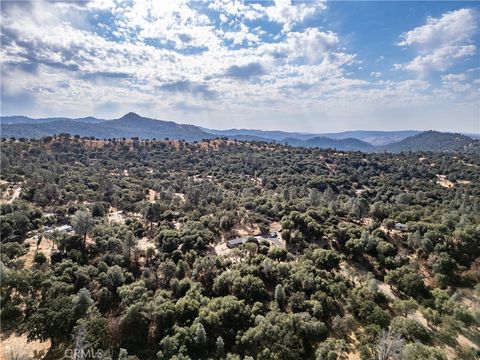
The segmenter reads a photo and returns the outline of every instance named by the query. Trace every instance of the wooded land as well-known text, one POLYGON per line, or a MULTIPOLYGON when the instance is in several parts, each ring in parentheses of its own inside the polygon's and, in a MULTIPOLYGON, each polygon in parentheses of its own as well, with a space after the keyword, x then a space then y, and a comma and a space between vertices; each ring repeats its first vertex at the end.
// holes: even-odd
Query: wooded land
POLYGON ((217 139, 194 143, 180 141, 96 140, 64 135, 36 140, 4 140, 1 144, 1 300, 2 340, 12 348, 2 354, 7 359, 34 358, 32 347, 22 345, 27 339, 35 341, 48 359, 61 359, 67 349, 101 349, 102 359, 407 359, 476 359, 480 354, 480 160, 478 155, 465 153, 421 153, 373 154, 287 147, 282 145, 217 139), (227 240, 247 237, 235 248, 226 247, 227 240))

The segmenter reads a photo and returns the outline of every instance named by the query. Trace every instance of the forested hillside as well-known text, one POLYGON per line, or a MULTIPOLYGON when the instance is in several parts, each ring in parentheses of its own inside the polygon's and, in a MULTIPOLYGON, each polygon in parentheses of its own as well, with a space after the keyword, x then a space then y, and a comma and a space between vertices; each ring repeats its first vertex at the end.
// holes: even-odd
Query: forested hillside
POLYGON ((92 350, 86 358, 119 359, 273 359, 400 359, 409 360, 478 359, 480 340, 480 159, 475 153, 433 153, 371 154, 291 147, 275 144, 210 139, 202 142, 125 140, 105 141, 58 135, 33 141, 3 140, 1 144, 1 304, 2 338, 10 348, 6 358, 33 357, 32 346, 47 359, 63 359, 67 350, 92 350))
POLYGON ((357 139, 352 138, 338 139, 331 139, 324 137, 315 137, 305 140, 300 140, 293 138, 287 138, 283 142, 293 146, 312 147, 327 149, 336 149, 346 151, 360 151, 367 152, 372 151, 376 148, 370 144, 357 139))
POLYGON ((377 151, 399 152, 404 151, 430 151, 453 152, 474 151, 480 154, 480 141, 464 135, 449 133, 444 133, 436 131, 426 131, 421 133, 404 139, 398 142, 383 146, 377 148, 377 151))
POLYGON ((128 113, 121 117, 122 118, 106 121, 90 117, 78 119, 61 118, 41 119, 34 119, 23 117, 2 117, 0 124, 2 137, 35 138, 40 138, 45 136, 69 133, 73 135, 78 135, 87 137, 91 136, 99 138, 125 138, 137 137, 145 139, 162 139, 167 138, 187 140, 188 141, 199 140, 217 137, 202 130, 198 127, 191 125, 178 124, 174 122, 146 118, 134 113, 128 113))

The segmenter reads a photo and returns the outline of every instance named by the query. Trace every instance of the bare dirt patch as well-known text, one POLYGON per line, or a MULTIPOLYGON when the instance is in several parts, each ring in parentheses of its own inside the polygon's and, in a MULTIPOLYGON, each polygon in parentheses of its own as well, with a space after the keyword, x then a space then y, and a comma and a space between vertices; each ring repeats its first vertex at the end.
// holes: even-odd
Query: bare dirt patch
POLYGON ((425 327, 428 328, 428 324, 425 318, 422 313, 418 310, 416 310, 416 311, 412 313, 407 315, 407 317, 411 319, 416 321, 425 327))
POLYGON ((457 341, 460 346, 467 347, 467 348, 471 347, 477 350, 479 350, 480 349, 479 345, 480 339, 479 341, 477 336, 477 342, 472 341, 471 339, 461 334, 457 336, 457 341))
POLYGON ((22 189, 20 186, 18 187, 9 188, 6 192, 5 191, 2 195, 3 198, 2 199, 0 202, 0 203, 4 203, 8 204, 12 203, 15 199, 19 198, 22 189))
MULTIPOLYGON (((29 249, 27 253, 19 259, 25 259, 25 268, 30 268, 33 266, 35 254, 37 253, 37 236, 33 236, 26 239, 24 243, 29 245, 29 249)), ((54 245, 52 241, 43 236, 41 241, 38 247, 38 252, 42 252, 49 260, 54 249, 54 245)))
POLYGON ((224 242, 217 244, 214 248, 214 252, 219 256, 227 255, 232 249, 228 248, 226 242, 224 242))
POLYGON ((270 223, 270 230, 273 231, 274 231, 278 233, 282 230, 282 227, 280 223, 278 222, 274 222, 270 223))
POLYGON ((476 297, 473 290, 469 288, 458 288, 457 291, 460 296, 459 301, 461 301, 465 307, 466 307, 471 310, 476 310, 474 309, 480 308, 480 299, 476 297))
POLYGON ((418 265, 418 271, 422 276, 426 285, 430 287, 435 287, 435 280, 434 276, 429 270, 426 265, 424 261, 418 258, 419 257, 415 254, 410 254, 406 256, 411 260, 411 263, 418 265))
POLYGON ((470 167, 474 167, 476 168, 480 166, 475 164, 469 163, 467 163, 462 160, 461 159, 461 163, 466 166, 470 167))
POLYGON ((174 196, 179 198, 182 199, 180 200, 184 202, 186 201, 185 194, 181 193, 175 193, 174 196))
POLYGON ((153 240, 150 239, 146 237, 142 237, 142 238, 138 240, 137 244, 137 248, 142 251, 146 251, 149 247, 151 247, 155 248, 155 244, 154 244, 153 240))
POLYGON ((124 211, 117 211, 117 209, 115 208, 111 208, 109 213, 107 214, 107 218, 109 223, 113 222, 120 223, 124 224, 126 219, 126 215, 122 212, 124 211))
POLYGON ((456 185, 454 183, 447 179, 445 175, 440 175, 438 174, 436 175, 438 179, 436 183, 445 188, 452 188, 456 185))
POLYGON ((398 300, 399 298, 398 296, 394 294, 390 286, 390 285, 387 284, 383 282, 379 281, 378 285, 379 291, 383 293, 386 296, 392 299, 398 300))
POLYGON ((337 166, 337 165, 333 163, 325 163, 325 165, 329 170, 334 172, 335 170, 336 172, 337 166))
POLYGON ((371 226, 373 224, 373 220, 372 218, 364 217, 366 218, 362 218, 360 222, 362 222, 360 223, 366 226, 371 226))
POLYGON ((242 237, 251 236, 255 236, 259 234, 260 232, 259 228, 257 224, 242 224, 238 226, 237 226, 233 229, 231 234, 227 235, 242 237))
POLYGON ((152 189, 148 189, 148 202, 153 203, 155 202, 157 197, 157 193, 156 191, 152 189))
POLYGON ((279 236, 280 237, 272 238, 268 238, 267 240, 276 247, 285 249, 286 248, 286 244, 284 240, 279 236))
POLYGON ((351 336, 353 342, 354 343, 350 344, 350 348, 352 351, 348 353, 346 359, 349 360, 360 360, 361 358, 358 349, 359 342, 354 332, 351 336))

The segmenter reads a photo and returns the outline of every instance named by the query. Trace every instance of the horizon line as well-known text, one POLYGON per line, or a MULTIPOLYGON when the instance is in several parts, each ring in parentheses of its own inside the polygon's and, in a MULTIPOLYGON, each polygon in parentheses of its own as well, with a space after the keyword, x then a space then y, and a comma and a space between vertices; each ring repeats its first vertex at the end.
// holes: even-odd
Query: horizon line
MULTIPOLYGON (((418 132, 435 131, 446 133, 452 133, 465 134, 480 135, 480 128, 478 132, 450 130, 423 129, 425 130, 415 129, 385 130, 375 129, 371 130, 363 129, 353 129, 337 131, 315 132, 307 132, 299 130, 266 129, 256 128, 239 128, 235 127, 231 128, 212 128, 190 123, 185 123, 172 120, 152 118, 144 116, 132 111, 130 111, 117 118, 112 118, 108 119, 91 115, 79 117, 58 116, 44 117, 33 117, 25 115, 21 115, 17 114, 13 115, 6 115, 0 114, 0 118, 9 117, 25 117, 33 120, 56 119, 78 120, 82 119, 91 118, 104 121, 113 121, 118 120, 130 114, 133 114, 143 118, 156 121, 173 122, 179 125, 188 125, 197 127, 202 130, 227 131, 251 131, 274 132, 293 133, 305 135, 317 135, 338 134, 352 132, 384 132, 388 133, 397 132, 405 132, 414 131, 418 132)), ((11 126, 16 124, 7 124, 11 126)))

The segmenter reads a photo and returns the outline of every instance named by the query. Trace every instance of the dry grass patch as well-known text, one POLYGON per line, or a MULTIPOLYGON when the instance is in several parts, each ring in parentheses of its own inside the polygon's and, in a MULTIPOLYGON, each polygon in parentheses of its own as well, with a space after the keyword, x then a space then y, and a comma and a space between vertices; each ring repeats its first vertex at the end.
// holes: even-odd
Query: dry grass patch
POLYGON ((47 353, 51 346, 50 341, 28 341, 25 334, 20 335, 14 332, 9 333, 1 333, 0 360, 21 359, 43 359, 47 353))

